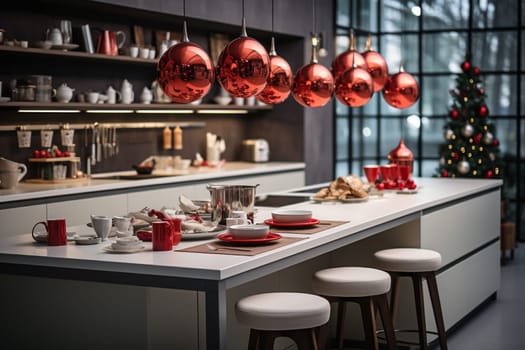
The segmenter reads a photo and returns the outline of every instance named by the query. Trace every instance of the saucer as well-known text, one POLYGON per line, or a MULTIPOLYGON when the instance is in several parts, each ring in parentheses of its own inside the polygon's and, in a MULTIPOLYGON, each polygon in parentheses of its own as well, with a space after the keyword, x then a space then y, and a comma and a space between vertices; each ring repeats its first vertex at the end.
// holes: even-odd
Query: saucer
POLYGON ((267 236, 263 238, 251 239, 234 239, 231 234, 227 233, 219 235, 217 238, 225 242, 239 244, 263 244, 277 240, 281 238, 281 235, 274 233, 270 232, 267 236))
POLYGON ((92 236, 81 236, 74 239, 74 240, 77 245, 90 245, 97 244, 101 242, 100 238, 92 236))
POLYGON ((264 223, 271 226, 286 227, 303 227, 312 226, 320 223, 319 219, 311 218, 307 221, 301 222, 277 222, 274 220, 270 218, 265 220, 264 223))
POLYGON ((135 247, 129 248, 123 249, 125 248, 119 249, 115 249, 110 245, 105 247, 104 246, 104 251, 106 251, 108 253, 133 253, 143 251, 145 248, 146 247, 142 245, 135 247))

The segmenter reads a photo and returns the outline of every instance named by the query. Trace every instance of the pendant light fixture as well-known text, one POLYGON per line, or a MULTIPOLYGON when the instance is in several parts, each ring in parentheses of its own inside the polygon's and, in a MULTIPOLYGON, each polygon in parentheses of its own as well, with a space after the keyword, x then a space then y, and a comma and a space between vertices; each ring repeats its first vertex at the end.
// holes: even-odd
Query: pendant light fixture
POLYGON ((374 92, 374 85, 372 77, 367 70, 357 67, 354 61, 353 66, 342 73, 336 80, 336 85, 335 89, 336 97, 341 103, 351 107, 360 107, 369 102, 374 92))
POLYGON ((332 64, 332 74, 336 80, 339 76, 341 74, 348 69, 354 66, 367 70, 367 65, 365 60, 363 56, 355 49, 355 39, 353 29, 350 30, 349 44, 349 48, 344 52, 338 55, 334 60, 332 64))
POLYGON ((265 88, 270 70, 270 58, 265 48, 255 39, 248 37, 246 30, 246 26, 244 14, 244 0, 242 1, 242 27, 241 36, 228 43, 219 56, 217 64, 217 78, 221 86, 233 96, 245 98, 259 94, 265 88))
POLYGON ((403 109, 410 107, 416 102, 419 97, 419 87, 415 78, 410 74, 405 72, 402 63, 398 73, 389 76, 383 90, 383 96, 386 102, 393 107, 403 109))
POLYGON ((334 79, 328 68, 318 63, 317 53, 318 39, 316 35, 316 21, 315 0, 313 0, 313 16, 314 32, 311 37, 312 53, 311 62, 298 69, 295 75, 292 87, 292 93, 296 101, 300 104, 306 107, 320 107, 326 105, 331 99, 334 89, 334 79))
MULTIPOLYGON (((189 103, 197 100, 203 97, 208 92, 212 85, 214 80, 214 71, 212 62, 208 54, 198 45, 189 41, 186 20, 184 20, 183 25, 182 41, 168 49, 161 57, 157 68, 158 72, 158 82, 164 92, 173 102, 180 103, 189 103)), ((185 0, 183 3, 183 14, 185 19, 185 0)))
POLYGON ((365 51, 362 54, 367 66, 367 69, 373 80, 374 84, 374 92, 377 92, 383 89, 388 77, 388 67, 386 62, 382 55, 372 49, 371 36, 369 35, 366 41, 365 51))
MULTIPOLYGON (((284 102, 288 97, 291 91, 292 79, 292 71, 288 62, 282 57, 277 55, 275 48, 275 38, 271 37, 271 45, 269 54, 270 60, 270 70, 266 85, 262 92, 256 96, 256 99, 267 104, 276 104, 284 102)), ((272 35, 274 31, 274 1, 272 0, 272 35)))

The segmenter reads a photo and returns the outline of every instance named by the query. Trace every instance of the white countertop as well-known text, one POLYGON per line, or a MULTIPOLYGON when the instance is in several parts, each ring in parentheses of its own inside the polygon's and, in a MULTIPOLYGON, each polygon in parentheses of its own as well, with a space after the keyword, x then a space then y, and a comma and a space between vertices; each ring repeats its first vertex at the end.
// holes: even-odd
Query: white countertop
MULTIPOLYGON (((502 184, 502 180, 416 178, 418 194, 398 194, 390 191, 382 197, 371 197, 367 202, 353 203, 320 203, 306 202, 286 207, 312 210, 314 218, 322 220, 348 220, 348 223, 311 235, 302 235, 292 234, 291 237, 305 237, 305 239, 271 251, 253 256, 244 256, 178 252, 152 252, 150 243, 146 243, 146 250, 138 253, 130 254, 113 254, 104 252, 103 248, 111 242, 88 246, 78 246, 71 242, 65 246, 51 247, 33 242, 30 234, 0 239, 0 262, 40 266, 84 269, 98 271, 107 271, 156 276, 184 277, 213 280, 223 280, 289 257, 302 253, 307 254, 309 250, 341 240, 348 244, 348 238, 357 240, 364 237, 369 229, 396 220, 420 216, 424 210, 485 191, 497 190, 502 184)), ((255 220, 260 221, 270 217, 271 208, 258 208, 255 220)), ((206 241, 182 241, 175 250, 203 243, 206 241)))
MULTIPOLYGON (((306 163, 296 162, 276 162, 260 163, 238 162, 226 162, 222 167, 192 167, 184 172, 173 172, 173 176, 166 176, 136 180, 99 179, 100 176, 123 175, 135 175, 135 171, 96 174, 89 178, 68 180, 60 183, 29 183, 22 181, 13 189, 0 189, 0 203, 39 199, 67 195, 134 188, 140 187, 182 183, 196 181, 208 181, 227 177, 244 176, 298 170, 304 170, 306 163)), ((159 172, 163 175, 167 173, 159 172)))

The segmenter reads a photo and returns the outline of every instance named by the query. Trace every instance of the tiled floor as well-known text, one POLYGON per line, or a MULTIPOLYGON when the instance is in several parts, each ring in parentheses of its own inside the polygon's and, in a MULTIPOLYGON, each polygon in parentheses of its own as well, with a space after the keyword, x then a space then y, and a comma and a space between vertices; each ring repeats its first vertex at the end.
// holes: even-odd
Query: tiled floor
POLYGON ((515 252, 515 259, 502 266, 501 275, 501 287, 495 301, 489 303, 448 336, 448 350, 521 350, 525 349, 525 307, 525 245, 521 244, 515 252))

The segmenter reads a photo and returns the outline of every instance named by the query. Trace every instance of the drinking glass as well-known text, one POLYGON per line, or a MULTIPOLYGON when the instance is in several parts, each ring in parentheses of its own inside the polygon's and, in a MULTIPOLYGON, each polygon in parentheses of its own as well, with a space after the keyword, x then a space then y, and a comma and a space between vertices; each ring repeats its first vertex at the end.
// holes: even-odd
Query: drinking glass
POLYGON ((380 169, 379 165, 365 165, 363 168, 365 176, 366 176, 368 183, 373 184, 376 182, 379 176, 380 169))

